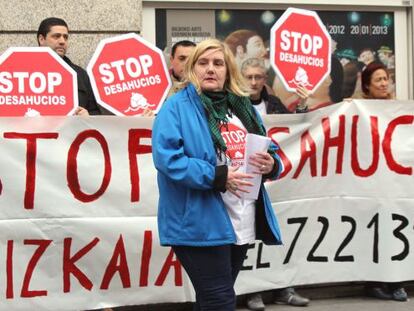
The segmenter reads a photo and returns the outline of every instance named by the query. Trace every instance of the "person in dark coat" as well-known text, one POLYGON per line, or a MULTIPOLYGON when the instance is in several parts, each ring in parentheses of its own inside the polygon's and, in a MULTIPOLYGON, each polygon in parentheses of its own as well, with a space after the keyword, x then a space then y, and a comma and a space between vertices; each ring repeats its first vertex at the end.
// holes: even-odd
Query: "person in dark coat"
POLYGON ((91 115, 100 115, 101 112, 93 93, 91 83, 86 71, 79 66, 73 63, 66 55, 68 47, 69 31, 67 23, 62 19, 54 17, 50 17, 45 19, 40 23, 37 34, 38 46, 49 47, 53 50, 77 73, 78 89, 78 97, 79 105, 78 114, 84 114, 83 108, 91 115))
MULTIPOLYGON (((243 76, 250 90, 250 99, 255 108, 261 115, 270 114, 284 114, 291 113, 281 101, 278 97, 273 95, 271 88, 266 85, 267 76, 266 73, 266 67, 263 60, 258 58, 249 58, 242 63, 241 70, 243 76)), ((298 294, 292 286, 287 288, 277 289, 274 293, 274 302, 278 304, 288 304, 294 306, 307 306, 309 303, 309 299, 298 294)), ((247 295, 246 305, 249 310, 256 311, 262 311, 266 309, 260 292, 247 295)), ((307 90, 303 87, 299 87, 296 91, 300 99, 300 101, 296 107, 296 113, 307 112, 308 109, 306 103, 308 96, 307 90)))
MULTIPOLYGON (((392 95, 389 90, 390 77, 387 68, 384 64, 377 62, 370 62, 362 72, 361 79, 361 84, 362 90, 365 99, 384 100, 393 99, 392 95)), ((403 286, 403 282, 367 282, 366 287, 367 295, 380 299, 404 302, 408 300, 408 296, 403 286)))

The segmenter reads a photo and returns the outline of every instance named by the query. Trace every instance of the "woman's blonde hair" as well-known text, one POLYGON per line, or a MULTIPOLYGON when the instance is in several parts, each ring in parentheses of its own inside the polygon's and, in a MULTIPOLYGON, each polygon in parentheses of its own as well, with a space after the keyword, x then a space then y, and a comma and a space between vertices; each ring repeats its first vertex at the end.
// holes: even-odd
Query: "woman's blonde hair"
POLYGON ((183 83, 186 85, 192 83, 200 94, 202 92, 200 83, 198 80, 194 70, 196 64, 201 55, 210 50, 218 50, 223 52, 227 71, 223 89, 233 93, 239 96, 249 96, 248 89, 242 76, 237 67, 233 54, 227 45, 216 39, 210 38, 198 43, 190 55, 185 67, 183 83))

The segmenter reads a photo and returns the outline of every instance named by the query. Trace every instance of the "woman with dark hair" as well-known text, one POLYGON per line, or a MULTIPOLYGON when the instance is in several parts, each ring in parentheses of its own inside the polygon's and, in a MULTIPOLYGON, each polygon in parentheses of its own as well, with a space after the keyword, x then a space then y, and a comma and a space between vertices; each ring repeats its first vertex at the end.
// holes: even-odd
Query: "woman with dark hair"
POLYGON ((278 148, 272 144, 267 151, 255 153, 249 160, 239 156, 245 151, 245 139, 247 132, 266 137, 266 132, 259 116, 251 103, 247 89, 229 47, 216 39, 209 39, 199 43, 194 49, 186 64, 185 73, 184 88, 168 99, 156 117, 153 129, 152 144, 153 160, 158 173, 157 177, 159 190, 158 219, 158 227, 161 245, 171 246, 187 273, 194 287, 196 296, 195 310, 235 311, 235 300, 234 284, 245 257, 249 243, 260 240, 267 244, 281 244, 280 230, 269 198, 262 182, 268 178, 273 179, 279 176, 282 166, 279 156, 274 151, 278 148), (244 198, 242 194, 250 191, 252 175, 257 175, 261 181, 257 199, 244 198), (238 169, 247 162, 255 168, 252 174, 245 174, 238 169), (237 142, 229 138, 235 132, 238 136, 237 142))
MULTIPOLYGON (((362 72, 361 79, 362 90, 366 99, 390 99, 392 98, 389 92, 389 75, 386 66, 381 63, 375 62, 368 64, 362 72)), ((366 287, 368 295, 376 298, 383 299, 401 301, 407 301, 407 294, 405 291, 401 282, 388 283, 380 282, 369 282, 366 287)))
POLYGON ((373 62, 366 66, 361 75, 361 84, 362 90, 364 94, 364 98, 369 99, 391 99, 392 97, 389 91, 389 75, 386 67, 381 63, 373 62))

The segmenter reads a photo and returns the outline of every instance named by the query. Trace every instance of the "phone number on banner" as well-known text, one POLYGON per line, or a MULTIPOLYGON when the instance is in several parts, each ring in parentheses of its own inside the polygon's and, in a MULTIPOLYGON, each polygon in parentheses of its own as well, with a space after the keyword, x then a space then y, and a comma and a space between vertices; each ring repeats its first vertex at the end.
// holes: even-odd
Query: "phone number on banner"
POLYGON ((374 263, 378 263, 382 260, 401 261, 405 260, 409 255, 410 245, 410 236, 412 236, 414 231, 413 225, 407 217, 403 215, 395 213, 391 213, 391 225, 384 226, 382 221, 386 219, 380 217, 380 213, 376 213, 372 217, 366 224, 350 216, 344 215, 340 216, 341 225, 346 226, 346 234, 339 234, 340 228, 326 217, 320 216, 315 219, 310 217, 294 217, 286 219, 289 226, 296 226, 297 229, 292 240, 286 243, 287 252, 282 264, 288 264, 301 240, 306 239, 306 245, 309 245, 309 249, 305 250, 301 247, 301 252, 307 251, 306 262, 356 262, 356 256, 346 249, 357 239, 359 244, 362 242, 358 233, 367 234, 368 239, 363 239, 362 243, 370 243, 362 245, 365 251, 364 257, 371 253, 370 260, 374 263), (332 251, 332 256, 327 256, 321 249, 325 241, 332 235, 336 236, 337 245, 332 251), (304 234, 305 228, 317 225, 321 230, 315 234, 315 241, 309 241, 311 234, 304 234), (381 256, 381 252, 385 250, 389 245, 393 245, 396 249, 395 253, 389 256, 389 258, 381 256), (380 238, 389 234, 392 238, 387 245, 380 245, 380 238))

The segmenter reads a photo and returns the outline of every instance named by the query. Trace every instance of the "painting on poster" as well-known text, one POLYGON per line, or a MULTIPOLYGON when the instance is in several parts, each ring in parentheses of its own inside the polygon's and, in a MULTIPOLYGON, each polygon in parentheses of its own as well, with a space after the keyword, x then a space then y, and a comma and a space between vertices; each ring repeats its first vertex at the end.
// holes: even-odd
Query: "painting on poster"
MULTIPOLYGON (((326 80, 316 91, 308 103, 311 110, 326 105, 327 102, 336 102, 349 97, 362 98, 360 79, 361 70, 370 62, 375 61, 383 62, 387 67, 391 76, 390 91, 395 94, 395 51, 394 28, 394 12, 324 11, 316 11, 326 27, 332 39, 332 62, 331 75, 326 80)), ((268 66, 268 84, 272 86, 275 93, 287 107, 293 110, 298 98, 294 93, 288 92, 270 67, 269 60, 269 51, 270 29, 285 11, 253 10, 216 10, 216 36, 230 45, 236 57, 238 64, 251 57, 263 58, 268 66)))
POLYGON ((156 34, 157 32, 156 43, 157 47, 163 50, 164 56, 168 63, 169 60, 172 46, 179 41, 188 40, 197 43, 216 35, 215 28, 215 10, 191 10, 191 14, 189 10, 163 10, 165 9, 156 11, 156 34))
MULTIPOLYGON (((383 62, 387 67, 391 78, 390 91, 395 97, 395 83, 396 79, 395 62, 394 12, 333 11, 316 11, 332 37, 332 53, 333 63, 330 76, 326 80, 315 92, 308 104, 313 109, 350 97, 357 98, 362 98, 360 79, 360 73, 366 64, 373 61, 383 62)), ((168 32, 174 41, 171 29, 161 26, 166 25, 166 21, 180 11, 187 17, 181 20, 188 26, 192 25, 187 19, 196 12, 203 12, 205 15, 198 15, 194 26, 211 23, 211 36, 227 42, 234 53, 239 67, 246 58, 256 57, 263 58, 268 69, 268 84, 273 88, 274 92, 288 108, 293 109, 298 101, 296 94, 287 91, 271 68, 269 58, 270 29, 282 14, 284 10, 192 10, 190 15, 187 10, 171 10, 159 9, 157 13, 157 46, 163 48, 167 45, 168 32), (214 22, 210 21, 214 16, 214 22)))

